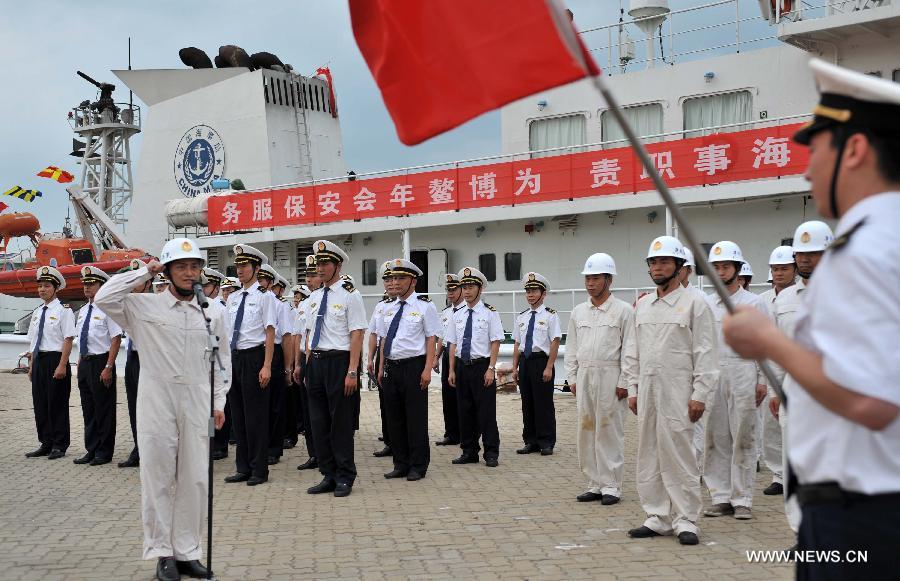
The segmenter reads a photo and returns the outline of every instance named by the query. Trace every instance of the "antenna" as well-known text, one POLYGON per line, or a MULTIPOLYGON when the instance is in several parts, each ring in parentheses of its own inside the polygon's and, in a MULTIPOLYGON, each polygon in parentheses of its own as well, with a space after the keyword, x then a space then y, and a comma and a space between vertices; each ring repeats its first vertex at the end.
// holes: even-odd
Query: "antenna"
MULTIPOLYGON (((128 70, 132 70, 131 59, 131 37, 128 37, 128 70)), ((129 107, 133 109, 133 93, 131 89, 129 91, 129 107)))

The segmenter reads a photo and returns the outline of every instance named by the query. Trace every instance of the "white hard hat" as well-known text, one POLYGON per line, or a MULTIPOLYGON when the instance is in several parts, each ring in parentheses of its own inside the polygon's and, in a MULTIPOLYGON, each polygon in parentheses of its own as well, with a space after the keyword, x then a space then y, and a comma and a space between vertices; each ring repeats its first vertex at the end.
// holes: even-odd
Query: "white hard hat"
POLYGON ((164 245, 160 254, 160 263, 165 265, 176 260, 185 259, 197 259, 201 261, 201 266, 205 265, 205 261, 196 242, 186 238, 174 238, 164 245))
POLYGON ((739 275, 740 276, 747 276, 751 277, 754 276, 752 269, 749 262, 743 262, 739 275))
POLYGON ((792 245, 793 252, 813 252, 824 251, 835 238, 831 229, 826 223, 819 221, 809 221, 802 224, 796 229, 792 245))
POLYGON ((695 262, 693 253, 688 247, 684 247, 684 251, 686 256, 685 266, 696 267, 696 263, 695 262))
POLYGON ((769 265, 783 265, 794 264, 793 249, 789 246, 779 246, 774 249, 770 255, 769 265))
POLYGON ((709 263, 731 261, 745 263, 740 247, 732 241, 719 241, 711 248, 708 261, 709 263))
POLYGON ((604 274, 617 275, 616 266, 613 258, 608 253, 595 253, 587 258, 581 275, 595 275, 604 274))
POLYGON ((686 260, 685 246, 677 239, 671 236, 659 236, 651 244, 648 251, 647 259, 655 257, 672 257, 677 259, 686 260))

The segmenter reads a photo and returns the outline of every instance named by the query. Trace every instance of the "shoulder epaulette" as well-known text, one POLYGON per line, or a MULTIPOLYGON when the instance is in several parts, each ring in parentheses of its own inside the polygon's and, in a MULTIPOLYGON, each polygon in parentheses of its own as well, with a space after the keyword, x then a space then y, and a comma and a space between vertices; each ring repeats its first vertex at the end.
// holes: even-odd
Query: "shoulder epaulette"
POLYGON ((422 301, 425 302, 431 302, 431 299, 426 295, 417 295, 417 298, 422 301))
POLYGON ((279 297, 279 299, 281 302, 285 302, 287 301, 287 297, 283 296, 281 297, 279 297))
POLYGON ((342 286, 347 292, 351 293, 355 291, 355 288, 353 284, 348 281, 343 281, 342 286))
POLYGON ((519 315, 523 314, 530 310, 531 309, 524 309, 523 311, 519 312, 519 315))
POLYGON ((389 297, 382 299, 381 303, 382 302, 387 303, 390 303, 394 301, 395 299, 395 297, 389 297))
POLYGON ((453 309, 453 305, 448 305, 441 311, 445 311, 449 309, 453 309))
POLYGON ((487 303, 483 303, 486 308, 491 311, 496 311, 496 309, 494 307, 487 303))
POLYGON ((847 244, 859 228, 861 228, 867 220, 863 219, 852 227, 846 232, 832 241, 827 250, 834 251, 839 250, 847 244))
POLYGON ((552 314, 556 314, 556 310, 548 307, 545 307, 548 312, 552 314))

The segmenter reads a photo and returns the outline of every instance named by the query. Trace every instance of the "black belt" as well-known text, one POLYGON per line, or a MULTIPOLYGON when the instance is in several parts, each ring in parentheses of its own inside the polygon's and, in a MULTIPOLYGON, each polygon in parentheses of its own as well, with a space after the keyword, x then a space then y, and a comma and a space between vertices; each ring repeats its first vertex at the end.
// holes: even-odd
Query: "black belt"
POLYGON ((108 351, 107 353, 99 354, 91 354, 82 356, 81 359, 87 361, 96 360, 102 358, 107 359, 109 354, 108 351))
POLYGON ((313 350, 310 355, 315 359, 323 359, 336 357, 345 355, 349 355, 349 351, 341 350, 313 350))
POLYGON ((844 490, 836 482, 826 482, 813 484, 801 484, 797 491, 798 502, 802 505, 815 504, 840 503, 847 504, 855 502, 865 502, 883 500, 900 501, 900 492, 876 494, 865 494, 844 490))
POLYGON ((463 358, 458 358, 461 363, 465 366, 471 366, 479 364, 485 362, 489 362, 490 358, 488 357, 481 357, 477 358, 473 358, 467 361, 462 359, 463 358))
POLYGON ((49 351, 39 350, 38 353, 41 354, 57 354, 61 355, 61 351, 49 351))
POLYGON ((522 357, 526 360, 533 360, 548 359, 549 355, 541 351, 533 351, 529 356, 525 356, 523 352, 522 357))
POLYGON ((235 349, 234 351, 239 354, 243 354, 250 353, 260 350, 265 350, 265 343, 260 345, 244 349, 235 349))
POLYGON ((416 356, 407 358, 393 360, 389 359, 385 359, 385 365, 393 367, 394 366, 398 366, 416 362, 420 362, 425 359, 425 355, 416 356))

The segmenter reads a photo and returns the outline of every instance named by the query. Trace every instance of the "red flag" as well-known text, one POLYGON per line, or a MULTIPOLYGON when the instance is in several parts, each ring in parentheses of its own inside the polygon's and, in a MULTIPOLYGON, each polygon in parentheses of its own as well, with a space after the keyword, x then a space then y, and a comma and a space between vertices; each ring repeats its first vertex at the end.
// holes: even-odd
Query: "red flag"
POLYGON ((68 183, 74 181, 74 176, 70 173, 55 166, 49 166, 35 175, 51 179, 52 179, 61 183, 68 183))
POLYGON ((2 202, 0 202, 0 213, 1 213, 6 210, 9 206, 6 204, 2 202))
POLYGON ((531 94, 601 73, 583 44, 564 9, 554 0, 349 0, 352 24, 357 43, 381 91, 402 143, 413 145, 457 126, 479 115, 531 94))

